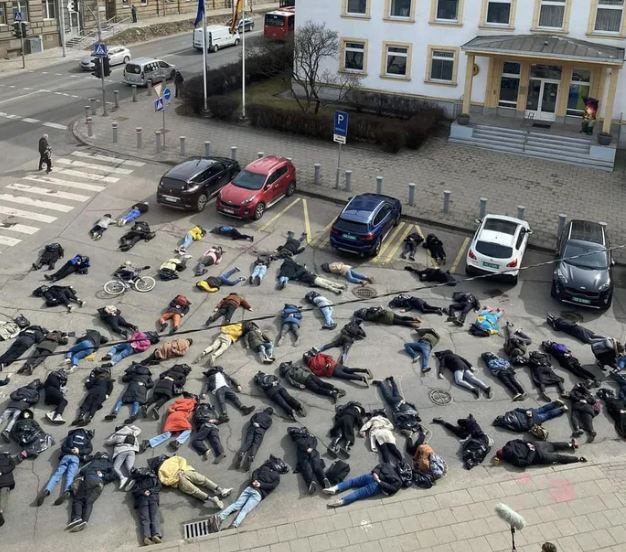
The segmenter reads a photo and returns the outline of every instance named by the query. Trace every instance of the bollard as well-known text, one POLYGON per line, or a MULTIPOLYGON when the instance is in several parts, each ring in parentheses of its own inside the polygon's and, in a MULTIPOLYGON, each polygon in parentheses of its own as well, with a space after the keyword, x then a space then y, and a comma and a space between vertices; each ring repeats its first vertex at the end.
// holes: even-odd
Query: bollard
POLYGON ((231 146, 231 159, 233 160, 237 160, 237 146, 231 146))
POLYGON ((345 170, 345 191, 347 192, 351 192, 352 190, 352 181, 351 183, 352 175, 352 171, 350 170, 345 170))
POLYGON ((116 122, 112 122, 112 138, 113 144, 119 143, 118 142, 118 123, 116 122))
POLYGON ((92 117, 88 117, 86 121, 87 125, 87 129, 88 137, 92 137, 93 135, 93 121, 92 117))
POLYGON ((314 166, 314 184, 316 185, 320 185, 321 181, 321 174, 320 176, 321 171, 321 167, 320 163, 315 163, 314 166))
POLYGON ((186 138, 185 136, 181 136, 179 137, 180 145, 180 155, 183 156, 185 155, 185 142, 186 138))
POLYGON ((93 114, 95 114, 96 110, 95 111, 96 100, 97 102, 96 98, 89 98, 90 106, 92 115, 93 114))
POLYGON ((559 214, 558 217, 558 225, 557 236, 561 235, 563 230, 566 223, 567 215, 565 214, 559 214))
POLYGON ((521 220, 525 220, 525 206, 522 205, 518 205, 517 208, 517 218, 521 220))
POLYGON ((479 200, 479 218, 481 219, 485 217, 486 216, 487 208, 487 198, 481 197, 479 200))
POLYGON ((119 92, 118 90, 114 90, 113 95, 114 93, 114 105, 115 109, 118 109, 119 107, 119 92))
POLYGON ((204 144, 205 157, 210 157, 211 146, 211 142, 209 141, 205 141, 204 144))
POLYGON ((415 202, 415 196, 416 184, 412 183, 408 183, 408 203, 410 206, 414 206, 415 202))
POLYGON ((132 85, 131 87, 132 93, 132 100, 133 102, 137 102, 137 87, 136 85, 132 85))
POLYGON ((142 149, 142 127, 136 127, 136 145, 137 149, 142 149))
POLYGON ((259 159, 265 156, 264 152, 257 152, 257 159, 259 159))
POLYGON ((377 176, 376 179, 376 193, 378 194, 382 194, 383 188, 383 176, 377 176))
POLYGON ((161 132, 162 131, 159 130, 155 131, 155 136, 156 152, 158 155, 161 151, 161 132))
POLYGON ((451 195, 451 191, 445 190, 444 189, 443 196, 443 213, 448 215, 449 211, 451 195))
POLYGON ((152 81, 150 78, 147 82, 147 86, 146 87, 147 91, 146 95, 149 96, 153 95, 152 94, 152 81))
POLYGON ((85 118, 87 119, 90 115, 90 106, 84 106, 85 114, 85 118))

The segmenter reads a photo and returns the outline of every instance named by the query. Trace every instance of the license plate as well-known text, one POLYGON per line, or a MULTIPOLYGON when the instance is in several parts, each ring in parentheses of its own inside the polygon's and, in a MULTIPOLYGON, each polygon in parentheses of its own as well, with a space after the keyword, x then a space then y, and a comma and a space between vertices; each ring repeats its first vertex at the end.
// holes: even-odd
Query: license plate
POLYGON ((349 240, 353 240, 353 241, 357 239, 356 236, 355 236, 348 234, 343 234, 343 238, 349 240))
POLYGON ((591 302, 591 300, 577 297, 572 297, 572 301, 583 304, 590 304, 591 302))
POLYGON ((232 214, 236 213, 235 212, 235 210, 231 208, 229 208, 223 207, 222 210, 227 213, 232 214))
POLYGON ((169 202, 178 202, 179 200, 179 198, 173 196, 165 195, 161 195, 162 199, 169 202))
POLYGON ((485 262, 483 262, 483 266, 490 268, 497 269, 499 269, 499 265, 497 264, 485 262))

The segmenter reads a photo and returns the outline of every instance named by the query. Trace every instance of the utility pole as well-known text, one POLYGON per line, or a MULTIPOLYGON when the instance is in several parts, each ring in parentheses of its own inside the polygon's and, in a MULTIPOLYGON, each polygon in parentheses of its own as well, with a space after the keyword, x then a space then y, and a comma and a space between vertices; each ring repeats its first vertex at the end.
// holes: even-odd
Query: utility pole
POLYGON ((241 118, 246 120, 246 37, 246 29, 245 25, 246 11, 246 0, 243 0, 242 13, 242 19, 241 17, 242 25, 242 107, 241 118))
MULTIPOLYGON (((105 89, 104 65, 102 62, 101 80, 102 100, 103 116, 107 116, 105 89)), ((101 28, 100 19, 100 7, 98 2, 96 2, 96 19, 98 39, 98 43, 102 42, 101 28)))
POLYGON ((57 11, 59 19, 60 31, 60 35, 62 51, 62 57, 66 57, 66 41, 65 32, 64 11, 64 7, 62 4, 62 0, 57 0, 57 11))
POLYGON ((20 34, 21 52, 22 62, 22 66, 23 70, 26 67, 25 62, 25 52, 24 39, 24 35, 26 27, 21 21, 20 23, 21 30, 20 34))

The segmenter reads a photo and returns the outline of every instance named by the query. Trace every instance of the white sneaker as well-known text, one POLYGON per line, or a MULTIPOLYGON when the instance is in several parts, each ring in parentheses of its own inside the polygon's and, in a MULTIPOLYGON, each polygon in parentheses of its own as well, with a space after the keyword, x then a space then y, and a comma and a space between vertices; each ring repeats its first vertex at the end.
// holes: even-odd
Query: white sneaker
POLYGON ((233 489, 231 488, 225 488, 220 491, 220 498, 224 498, 229 496, 232 493, 233 489))
POLYGON ((47 412, 45 415, 48 420, 52 422, 54 422, 54 411, 50 411, 52 412, 47 412))
POLYGON ((126 477, 122 477, 121 479, 120 477, 119 489, 122 490, 124 488, 128 481, 128 478, 126 477))

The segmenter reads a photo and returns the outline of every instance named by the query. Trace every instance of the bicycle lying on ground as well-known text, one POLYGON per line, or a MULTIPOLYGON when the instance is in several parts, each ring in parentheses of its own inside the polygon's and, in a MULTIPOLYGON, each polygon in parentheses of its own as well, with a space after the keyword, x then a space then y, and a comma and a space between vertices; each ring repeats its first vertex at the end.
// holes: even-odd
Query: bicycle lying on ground
POLYGON ((113 296, 117 296, 122 294, 132 288, 139 292, 145 293, 150 291, 155 287, 156 283, 155 279, 150 276, 141 276, 141 272, 151 268, 149 265, 142 268, 136 268, 131 272, 123 277, 119 276, 117 271, 115 278, 106 282, 103 287, 106 294, 113 296))

